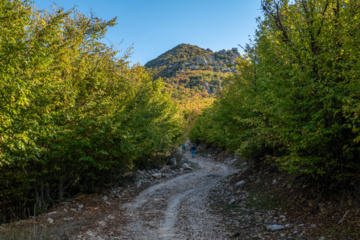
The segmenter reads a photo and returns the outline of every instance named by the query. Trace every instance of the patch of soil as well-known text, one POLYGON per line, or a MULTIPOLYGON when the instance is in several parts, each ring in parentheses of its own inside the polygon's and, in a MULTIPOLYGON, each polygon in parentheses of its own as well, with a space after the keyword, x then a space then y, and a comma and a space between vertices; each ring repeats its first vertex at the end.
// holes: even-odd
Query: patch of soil
POLYGON ((16 240, 20 239, 25 240, 60 239, 91 239, 96 238, 96 232, 93 230, 104 232, 108 239, 112 239, 112 233, 106 230, 116 228, 115 224, 125 223, 127 221, 122 216, 124 210, 120 206, 133 200, 144 190, 154 185, 164 182, 177 176, 191 172, 191 170, 184 169, 183 165, 190 165, 194 168, 197 168, 177 153, 173 158, 172 165, 165 165, 160 169, 137 171, 132 178, 128 178, 127 182, 122 182, 120 186, 109 189, 104 189, 98 193, 90 194, 80 194, 76 197, 65 202, 60 203, 51 208, 48 212, 34 218, 18 221, 13 223, 0 225, 0 239, 9 240, 16 240))
POLYGON ((215 212, 223 214, 224 218, 232 232, 232 239, 323 239, 360 239, 360 220, 359 199, 354 198, 343 189, 335 188, 334 184, 326 185, 312 182, 302 176, 293 176, 280 171, 274 166, 263 164, 257 164, 240 161, 240 170, 231 177, 223 181, 213 189, 210 199, 215 212), (270 230, 271 226, 280 226, 278 230, 270 230))

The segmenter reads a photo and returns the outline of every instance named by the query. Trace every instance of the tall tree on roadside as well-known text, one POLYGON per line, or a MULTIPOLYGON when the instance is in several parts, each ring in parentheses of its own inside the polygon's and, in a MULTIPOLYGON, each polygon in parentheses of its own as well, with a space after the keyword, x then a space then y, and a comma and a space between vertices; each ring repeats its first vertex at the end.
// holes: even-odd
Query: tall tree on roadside
POLYGON ((0 222, 19 217, 38 214, 54 203, 79 192, 90 192, 99 187, 103 187, 120 177, 125 172, 141 167, 146 167, 157 162, 176 141, 180 137, 182 121, 177 105, 172 102, 169 95, 163 92, 164 87, 161 80, 153 81, 152 76, 139 66, 129 66, 127 59, 128 53, 119 59, 118 52, 112 46, 108 46, 101 42, 108 28, 115 24, 116 19, 105 21, 92 16, 88 17, 72 9, 66 13, 63 9, 57 9, 52 12, 40 11, 30 5, 29 1, 13 0, 0 1, 0 217, 0 222))
MULTIPOLYGON (((248 153, 248 156, 254 156, 261 152, 266 159, 275 160, 280 167, 290 172, 303 173, 313 177, 324 176, 341 181, 354 177, 359 168, 359 122, 358 117, 359 97, 359 61, 355 56, 359 56, 359 32, 360 2, 353 0, 297 0, 293 1, 281 0, 263 0, 262 5, 264 16, 259 24, 254 41, 254 46, 242 59, 239 65, 241 72, 230 79, 227 92, 218 100, 223 107, 235 105, 236 113, 232 113, 223 125, 231 129, 232 134, 240 136, 244 133, 244 129, 238 121, 252 120, 252 125, 246 127, 250 132, 247 138, 241 140, 239 149, 248 153), (258 146, 265 151, 250 147, 258 146), (245 112, 239 111, 246 108, 245 112)), ((234 137, 229 137, 225 143, 226 147, 230 147, 234 137)))

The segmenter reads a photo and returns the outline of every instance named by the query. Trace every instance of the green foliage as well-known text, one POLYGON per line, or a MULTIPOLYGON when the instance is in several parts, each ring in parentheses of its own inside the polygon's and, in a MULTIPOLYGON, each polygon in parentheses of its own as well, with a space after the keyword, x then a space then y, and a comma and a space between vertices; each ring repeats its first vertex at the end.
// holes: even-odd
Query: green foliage
POLYGON ((174 48, 164 53, 157 58, 152 60, 145 64, 145 67, 150 68, 159 68, 163 66, 166 67, 182 62, 192 59, 204 56, 213 52, 210 50, 207 51, 197 46, 192 45, 188 44, 180 44, 174 48))
POLYGON ((117 58, 118 52, 100 42, 107 29, 115 24, 115 19, 106 21, 93 17, 89 18, 73 9, 67 13, 60 9, 52 13, 38 11, 31 7, 27 1, 7 0, 0 3, 0 168, 0 207, 1 221, 26 214, 37 214, 55 201, 60 200, 78 191, 91 191, 96 187, 109 183, 112 179, 135 167, 134 161, 151 156, 164 154, 177 140, 181 134, 182 117, 177 106, 163 90, 164 86, 161 79, 154 81, 144 68, 139 66, 130 67, 125 58, 117 58))
POLYGON ((239 55, 236 48, 227 51, 223 50, 214 53, 209 49, 203 49, 193 45, 187 44, 181 44, 166 52, 155 59, 145 64, 145 67, 154 74, 155 78, 162 77, 165 83, 165 89, 172 97, 173 101, 178 102, 185 118, 184 124, 185 134, 189 131, 190 127, 193 125, 194 119, 202 110, 212 104, 215 94, 221 91, 221 86, 222 80, 228 76, 231 72, 237 70, 234 64, 239 55))
POLYGON ((236 68, 234 64, 239 55, 237 48, 233 48, 232 50, 222 50, 218 52, 214 52, 209 49, 203 49, 197 46, 192 45, 188 44, 181 44, 154 59, 145 64, 145 67, 152 70, 155 74, 156 77, 170 78, 179 73, 185 71, 210 71, 214 72, 223 73, 236 71, 236 68))
POLYGON ((254 43, 246 47, 246 53, 238 63, 239 73, 229 78, 222 94, 212 107, 203 113, 191 133, 192 140, 202 141, 223 146, 252 158, 259 158, 275 161, 281 168, 291 172, 303 173, 313 177, 326 176, 341 181, 356 177, 359 169, 359 123, 358 119, 359 99, 358 83, 359 73, 359 62, 357 58, 360 49, 357 43, 360 39, 358 21, 360 14, 360 4, 355 1, 308 0, 302 1, 270 1, 263 1, 264 19, 259 24, 254 43))

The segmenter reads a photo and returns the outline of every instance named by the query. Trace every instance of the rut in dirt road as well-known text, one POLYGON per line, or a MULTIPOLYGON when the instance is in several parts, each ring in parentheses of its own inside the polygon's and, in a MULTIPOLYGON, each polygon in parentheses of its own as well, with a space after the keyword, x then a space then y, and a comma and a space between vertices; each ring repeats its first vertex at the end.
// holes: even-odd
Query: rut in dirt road
MULTIPOLYGON (((118 230, 121 234, 118 239, 226 239, 228 235, 224 225, 214 216, 210 214, 207 199, 208 194, 213 185, 233 172, 227 165, 213 162, 211 159, 199 156, 191 160, 200 166, 198 170, 172 179, 149 188, 140 193, 133 201, 122 206, 125 210, 125 216, 127 219, 127 224, 123 226, 119 226, 118 230)), ((190 158, 190 154, 187 152, 186 157, 190 158)))

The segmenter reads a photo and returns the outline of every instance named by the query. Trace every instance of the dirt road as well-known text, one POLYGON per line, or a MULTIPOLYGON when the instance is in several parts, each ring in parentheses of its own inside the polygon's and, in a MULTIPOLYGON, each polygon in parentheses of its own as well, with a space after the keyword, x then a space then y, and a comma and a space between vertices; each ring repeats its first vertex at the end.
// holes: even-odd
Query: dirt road
MULTIPOLYGON (((208 193, 214 184, 230 174, 232 171, 229 167, 223 164, 213 162, 208 158, 198 156, 191 161, 199 165, 198 170, 172 179, 149 188, 142 192, 133 201, 123 205, 124 212, 124 216, 127 220, 127 224, 118 227, 117 231, 121 235, 116 239, 226 239, 228 235, 224 226, 219 219, 209 213, 209 207, 207 201, 208 193)), ((190 153, 186 153, 186 157, 191 158, 190 153)))

